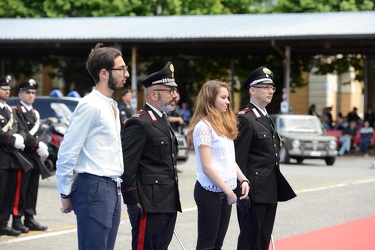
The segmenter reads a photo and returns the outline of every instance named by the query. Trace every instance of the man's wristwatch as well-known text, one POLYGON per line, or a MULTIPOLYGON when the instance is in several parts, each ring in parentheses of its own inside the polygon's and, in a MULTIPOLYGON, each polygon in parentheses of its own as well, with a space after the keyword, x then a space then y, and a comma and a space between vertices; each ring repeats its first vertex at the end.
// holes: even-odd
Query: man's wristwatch
POLYGON ((70 193, 69 195, 61 194, 60 195, 61 198, 66 199, 70 198, 70 193))

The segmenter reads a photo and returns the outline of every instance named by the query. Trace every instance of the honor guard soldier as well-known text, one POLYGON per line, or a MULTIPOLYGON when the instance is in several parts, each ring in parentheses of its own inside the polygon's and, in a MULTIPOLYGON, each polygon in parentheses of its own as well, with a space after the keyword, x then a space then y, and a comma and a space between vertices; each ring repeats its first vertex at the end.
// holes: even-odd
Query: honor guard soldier
POLYGON ((8 226, 8 221, 12 212, 12 206, 13 206, 16 188, 16 176, 17 170, 23 165, 27 167, 25 162, 21 162, 23 157, 19 153, 20 150, 24 150, 25 147, 24 140, 27 136, 20 126, 17 116, 10 106, 6 104, 6 101, 9 97, 11 88, 8 83, 12 80, 10 76, 6 76, 1 78, 0 79, 0 235, 4 235, 17 236, 21 234, 20 230, 13 229, 8 226))
POLYGON ((238 240, 238 250, 246 249, 251 250, 268 250, 274 223, 277 205, 278 201, 286 201, 296 196, 289 184, 280 172, 279 161, 279 150, 282 145, 281 139, 276 130, 274 125, 267 112, 266 107, 271 101, 276 88, 273 79, 273 73, 267 67, 259 67, 250 74, 243 84, 243 88, 247 90, 250 96, 250 102, 245 109, 238 113, 239 127, 239 135, 235 141, 236 160, 243 173, 250 182, 249 200, 243 202, 239 201, 237 205, 237 213, 240 230, 240 234, 238 240))
POLYGON ((176 163, 177 147, 177 140, 167 120, 166 112, 172 111, 176 106, 177 91, 174 76, 174 68, 172 63, 168 62, 163 69, 148 76, 138 85, 143 85, 145 89, 146 103, 142 110, 133 114, 131 118, 127 120, 122 137, 124 168, 122 191, 124 202, 127 206, 129 218, 132 228, 132 249, 168 249, 173 234, 177 216, 177 211, 181 210, 176 163))
POLYGON ((28 160, 32 163, 33 167, 31 171, 26 172, 19 169, 18 176, 22 176, 21 179, 22 181, 18 183, 21 189, 17 189, 16 196, 20 203, 14 205, 13 212, 13 228, 25 232, 29 230, 41 231, 45 231, 47 227, 39 224, 34 218, 36 214, 36 208, 40 175, 41 175, 43 179, 51 176, 47 168, 44 163, 49 154, 48 149, 48 141, 46 133, 42 125, 38 111, 33 108, 32 105, 34 103, 36 92, 38 85, 34 79, 28 79, 19 84, 18 89, 19 90, 18 95, 20 100, 16 107, 16 113, 26 133, 25 143, 26 147, 22 153, 28 160), (24 215, 24 222, 22 225, 21 218, 24 215))

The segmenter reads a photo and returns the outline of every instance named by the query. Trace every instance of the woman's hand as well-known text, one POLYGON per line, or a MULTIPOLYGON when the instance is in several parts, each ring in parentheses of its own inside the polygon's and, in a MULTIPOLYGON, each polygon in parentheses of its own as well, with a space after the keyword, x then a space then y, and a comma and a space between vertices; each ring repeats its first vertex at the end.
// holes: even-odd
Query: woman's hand
POLYGON ((227 199, 228 205, 232 205, 236 203, 237 201, 237 195, 232 191, 228 196, 227 194, 227 199))

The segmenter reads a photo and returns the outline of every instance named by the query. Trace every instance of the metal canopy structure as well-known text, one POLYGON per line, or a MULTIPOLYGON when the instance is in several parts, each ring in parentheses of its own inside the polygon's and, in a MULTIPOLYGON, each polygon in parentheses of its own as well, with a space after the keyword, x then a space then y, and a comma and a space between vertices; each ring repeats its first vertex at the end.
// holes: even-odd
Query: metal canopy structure
POLYGON ((366 54, 375 52, 375 18, 375 11, 364 12, 306 13, 269 14, 181 16, 123 17, 55 18, 12 19, 6 18, 0 20, 0 56, 5 57, 21 54, 25 56, 62 55, 66 56, 87 55, 87 51, 97 42, 116 43, 124 50, 129 50, 133 47, 137 48, 139 55, 176 55, 180 54, 199 55, 227 55, 270 54, 275 53, 275 47, 284 50, 287 46, 291 48, 291 54, 318 54, 359 53, 366 54))
MULTIPOLYGON (((260 54, 281 54, 284 59, 284 86, 289 94, 290 58, 294 55, 312 55, 321 54, 330 55, 356 53, 372 56, 375 52, 375 11, 363 12, 305 13, 270 14, 180 16, 100 17, 74 18, 50 18, 16 19, 6 18, 0 19, 0 58, 16 57, 31 58, 38 58, 45 56, 86 57, 88 52, 97 42, 118 46, 125 54, 132 54, 132 69, 136 69, 137 56, 153 56, 203 55, 208 57, 223 56, 242 56, 260 54)), ((132 70, 132 89, 136 89, 136 70, 132 70)), ((286 103, 289 104, 289 95, 286 103)))

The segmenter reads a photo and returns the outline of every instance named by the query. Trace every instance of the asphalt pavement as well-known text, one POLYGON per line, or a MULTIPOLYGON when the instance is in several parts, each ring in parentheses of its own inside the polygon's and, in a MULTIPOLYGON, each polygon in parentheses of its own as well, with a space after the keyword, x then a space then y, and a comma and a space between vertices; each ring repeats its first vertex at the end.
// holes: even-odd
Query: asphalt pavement
MULTIPOLYGON (((375 215, 375 168, 370 168, 375 157, 351 156, 338 157, 334 166, 326 166, 324 160, 306 160, 301 164, 293 163, 281 166, 282 171, 298 195, 295 199, 283 203, 279 203, 273 235, 277 250, 277 240, 346 222, 375 215)), ((38 232, 34 231, 17 237, 0 236, 0 249, 10 249, 15 250, 34 249, 65 250, 77 249, 77 242, 75 217, 74 213, 64 214, 60 212, 60 200, 56 185, 55 176, 45 180, 41 180, 40 185, 36 220, 42 224, 48 226, 48 230, 44 232, 38 232)), ((181 199, 183 212, 178 214, 175 230, 185 249, 195 249, 197 230, 197 214, 193 194, 193 189, 196 177, 195 168, 195 153, 191 151, 187 162, 179 165, 179 169, 183 172, 179 174, 181 199)), ((131 237, 130 232, 131 228, 129 223, 125 205, 122 205, 122 218, 116 243, 116 249, 130 249, 131 237)), ((236 210, 233 205, 232 217, 225 240, 223 250, 230 250, 236 249, 237 238, 239 231, 236 218, 236 210)), ((172 240, 169 249, 175 250, 182 249, 175 235, 172 240)))

